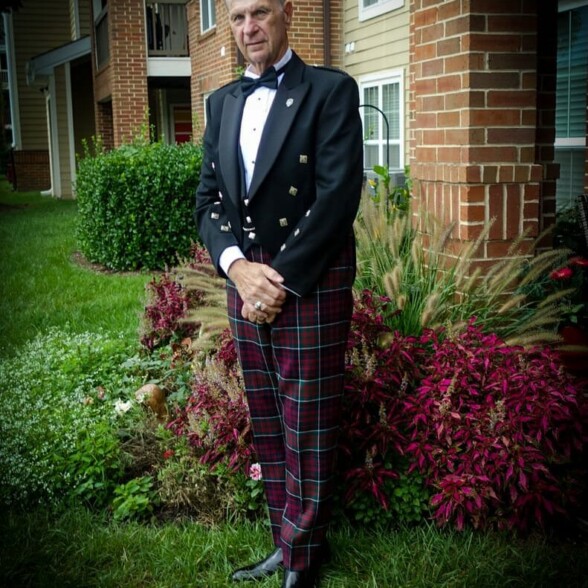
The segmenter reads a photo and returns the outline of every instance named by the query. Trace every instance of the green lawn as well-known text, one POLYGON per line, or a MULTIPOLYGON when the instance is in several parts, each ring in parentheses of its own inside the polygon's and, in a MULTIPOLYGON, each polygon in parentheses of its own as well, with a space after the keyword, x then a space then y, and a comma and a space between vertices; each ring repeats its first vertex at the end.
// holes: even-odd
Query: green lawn
MULTIPOLYGON (((152 525, 133 523, 115 524, 102 517, 75 510, 55 518, 43 513, 5 517, 0 525, 0 585, 9 587, 62 588, 227 588, 234 585, 229 580, 230 573, 236 567, 264 556, 271 548, 268 542, 269 531, 261 524, 245 523, 208 528, 187 522, 152 525)), ((506 535, 489 535, 471 532, 441 532, 428 524, 415 529, 393 530, 358 530, 343 528, 335 532, 331 540, 334 553, 332 562, 324 568, 322 588, 504 588, 509 587, 532 588, 580 588, 588 585, 588 565, 585 546, 561 543, 551 544, 541 536, 519 541, 506 535)), ((279 577, 274 577, 258 584, 244 584, 263 588, 279 588, 279 577)))
POLYGON ((0 356, 12 353, 19 345, 52 326, 58 326, 75 332, 94 331, 98 329, 127 333, 136 337, 145 294, 144 287, 151 276, 145 275, 116 275, 97 272, 78 265, 73 256, 77 249, 75 235, 76 203, 71 201, 56 200, 36 193, 13 193, 4 179, 0 185, 0 356))

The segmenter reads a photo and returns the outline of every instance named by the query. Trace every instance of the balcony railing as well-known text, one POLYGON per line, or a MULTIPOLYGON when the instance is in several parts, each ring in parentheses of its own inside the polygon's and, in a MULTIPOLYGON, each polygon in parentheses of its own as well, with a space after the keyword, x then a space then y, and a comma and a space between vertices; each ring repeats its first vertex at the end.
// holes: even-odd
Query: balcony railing
POLYGON ((188 28, 185 2, 155 1, 147 0, 146 7, 146 18, 148 54, 153 57, 181 57, 189 55, 188 36, 188 28))

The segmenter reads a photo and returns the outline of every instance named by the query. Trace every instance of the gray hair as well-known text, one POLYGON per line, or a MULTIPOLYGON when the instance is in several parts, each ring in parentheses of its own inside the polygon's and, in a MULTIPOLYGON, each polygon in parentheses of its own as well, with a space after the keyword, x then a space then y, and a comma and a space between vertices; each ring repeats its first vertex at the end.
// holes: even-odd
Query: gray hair
MULTIPOLYGON (((227 9, 230 9, 230 5, 232 0, 225 0, 225 4, 227 9)), ((286 0, 278 0, 278 1, 282 8, 283 6, 284 8, 285 2, 286 0)))

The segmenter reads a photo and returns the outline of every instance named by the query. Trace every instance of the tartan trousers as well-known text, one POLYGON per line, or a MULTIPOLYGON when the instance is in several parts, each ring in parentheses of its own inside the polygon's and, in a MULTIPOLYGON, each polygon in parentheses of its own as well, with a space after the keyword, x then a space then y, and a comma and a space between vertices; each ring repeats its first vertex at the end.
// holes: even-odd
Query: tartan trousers
MULTIPOLYGON (((242 302, 233 283, 227 282, 228 314, 243 374, 253 431, 255 449, 261 467, 274 544, 283 549, 284 565, 288 569, 303 570, 312 566, 320 555, 331 513, 344 378, 346 348, 353 306, 352 287, 355 275, 355 242, 351 237, 349 243, 330 266, 314 289, 302 298, 289 293, 279 315, 272 324, 254 324, 241 317, 242 302)), ((249 260, 271 264, 270 258, 259 246, 245 253, 249 260)))

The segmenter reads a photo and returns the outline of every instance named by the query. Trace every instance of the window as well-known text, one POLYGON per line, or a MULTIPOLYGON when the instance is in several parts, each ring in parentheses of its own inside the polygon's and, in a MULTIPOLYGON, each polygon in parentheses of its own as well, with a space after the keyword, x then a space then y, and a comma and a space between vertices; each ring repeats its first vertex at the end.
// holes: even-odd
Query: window
POLYGON ((557 85, 556 94, 556 126, 555 159, 560 165, 560 178, 557 183, 556 207, 559 211, 574 204, 576 197, 583 192, 586 144, 586 110, 587 104, 586 89, 588 82, 588 2, 576 2, 572 4, 568 2, 560 2, 560 10, 558 18, 557 85))
POLYGON ((215 27, 216 25, 215 0, 200 0, 201 24, 201 32, 205 32, 215 27))
POLYGON ((149 56, 189 56, 186 6, 184 2, 159 2, 152 0, 148 0, 146 9, 147 37, 149 56))
POLYGON ((384 77, 360 80, 361 104, 360 110, 362 115, 364 136, 364 169, 372 169, 374 165, 388 165, 389 169, 402 171, 404 167, 403 160, 403 100, 402 77, 400 73, 392 75, 388 74, 384 77))
POLYGON ((359 0, 359 20, 362 21, 370 19, 385 13, 399 8, 404 6, 404 0, 359 0))
POLYGON ((108 0, 93 0, 95 39, 95 48, 96 66, 99 69, 108 63, 110 59, 109 37, 108 0))

